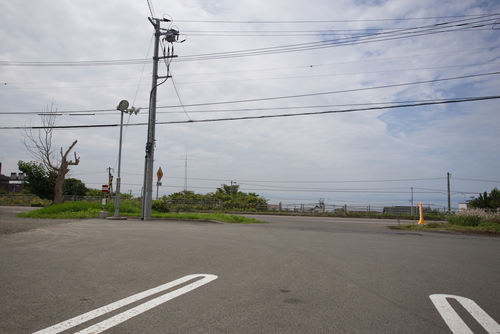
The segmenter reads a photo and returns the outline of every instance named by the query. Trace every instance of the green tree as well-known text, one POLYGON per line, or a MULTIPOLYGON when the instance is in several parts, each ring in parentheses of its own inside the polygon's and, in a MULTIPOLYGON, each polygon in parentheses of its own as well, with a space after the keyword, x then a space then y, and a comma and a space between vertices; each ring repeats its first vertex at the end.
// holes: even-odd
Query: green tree
POLYGON ((227 185, 223 184, 220 188, 216 188, 216 192, 203 195, 194 193, 193 191, 183 191, 172 194, 167 197, 165 196, 161 199, 170 206, 171 210, 175 210, 175 208, 186 210, 191 209, 203 209, 208 210, 221 209, 234 209, 261 210, 267 208, 267 200, 254 193, 246 193, 239 191, 239 185, 227 185))
POLYGON ((263 208, 267 206, 267 200, 254 193, 246 193, 239 191, 239 185, 234 184, 230 185, 222 184, 216 191, 212 196, 218 200, 223 201, 223 207, 227 209, 253 209, 257 210, 263 208))
POLYGON ((239 185, 235 184, 230 185, 224 184, 222 184, 221 187, 216 189, 216 194, 229 195, 233 195, 238 193, 239 191, 239 185))
POLYGON ((469 202, 470 206, 475 208, 490 209, 495 209, 500 208, 500 191, 495 187, 490 193, 484 192, 483 194, 479 194, 479 197, 474 199, 469 202))
POLYGON ((36 195, 43 199, 54 200, 54 195, 55 175, 46 170, 43 164, 34 161, 28 162, 18 161, 18 169, 22 172, 26 174, 27 178, 25 181, 25 186, 31 193, 36 195))
POLYGON ((80 180, 73 178, 69 178, 64 180, 63 189, 63 193, 64 195, 68 195, 85 196, 88 191, 88 190, 84 183, 80 180))

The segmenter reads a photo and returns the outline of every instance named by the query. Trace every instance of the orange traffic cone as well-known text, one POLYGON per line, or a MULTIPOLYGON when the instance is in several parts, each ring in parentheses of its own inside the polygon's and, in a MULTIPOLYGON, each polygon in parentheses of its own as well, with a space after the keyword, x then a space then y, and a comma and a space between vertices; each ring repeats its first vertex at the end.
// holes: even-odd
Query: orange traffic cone
POLYGON ((420 201, 419 205, 420 215, 420 219, 418 223, 419 224, 425 224, 425 223, 423 215, 423 211, 422 204, 420 201))

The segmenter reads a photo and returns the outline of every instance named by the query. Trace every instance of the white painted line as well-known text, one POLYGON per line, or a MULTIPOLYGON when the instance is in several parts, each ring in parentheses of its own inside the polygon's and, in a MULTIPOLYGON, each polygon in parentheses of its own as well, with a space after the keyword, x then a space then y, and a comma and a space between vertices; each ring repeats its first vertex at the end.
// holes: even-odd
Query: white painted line
POLYGON ((452 307, 447 300, 447 298, 454 299, 462 305, 488 333, 500 333, 500 325, 490 316, 483 310, 472 300, 464 297, 444 294, 434 294, 429 296, 438 311, 450 329, 455 334, 474 334, 452 307))
POLYGON ((203 278, 176 290, 167 293, 135 307, 123 312, 103 321, 84 329, 77 333, 100 333, 125 321, 181 295, 191 291, 218 278, 216 275, 204 274, 193 274, 181 278, 120 300, 70 319, 34 333, 32 334, 56 334, 74 327, 130 304, 153 295, 169 289, 194 279, 202 277, 203 278))

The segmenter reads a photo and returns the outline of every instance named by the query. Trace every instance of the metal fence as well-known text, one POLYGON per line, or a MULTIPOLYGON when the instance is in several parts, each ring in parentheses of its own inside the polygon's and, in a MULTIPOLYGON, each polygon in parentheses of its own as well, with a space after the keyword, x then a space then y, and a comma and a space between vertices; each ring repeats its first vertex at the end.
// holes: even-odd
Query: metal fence
MULTIPOLYGON (((419 215, 419 210, 417 206, 385 206, 363 205, 337 204, 328 204, 323 202, 315 203, 287 203, 260 205, 244 204, 230 201, 224 202, 219 200, 201 199, 175 199, 177 200, 160 201, 161 206, 171 211, 221 210, 241 210, 282 212, 311 214, 320 213, 325 213, 346 214, 353 213, 397 215, 419 215)), ((4 194, 0 196, 0 205, 26 205, 41 206, 50 205, 50 201, 41 199, 34 195, 28 194, 4 194)), ((64 202, 74 201, 101 202, 104 196, 76 196, 64 195, 64 202)), ((446 208, 432 208, 428 206, 423 208, 424 213, 434 212, 439 213, 447 212, 446 208)), ((141 198, 133 198, 132 200, 140 202, 141 198)), ((110 197, 107 202, 113 202, 114 198, 110 197)))

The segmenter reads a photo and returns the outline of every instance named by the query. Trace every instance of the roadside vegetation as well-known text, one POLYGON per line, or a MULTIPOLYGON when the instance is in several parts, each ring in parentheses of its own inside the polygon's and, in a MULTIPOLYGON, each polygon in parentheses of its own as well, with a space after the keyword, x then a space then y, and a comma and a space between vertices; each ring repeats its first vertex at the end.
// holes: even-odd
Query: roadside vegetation
MULTIPOLYGON (((496 235, 500 235, 500 191, 495 188, 489 193, 485 192, 469 202, 469 209, 451 214, 434 211, 424 213, 425 224, 417 224, 419 217, 415 215, 403 214, 398 215, 369 211, 349 211, 342 209, 328 212, 316 211, 301 212, 288 210, 281 211, 267 210, 267 200, 254 193, 245 193, 238 190, 239 185, 223 185, 214 192, 203 195, 188 191, 184 191, 165 196, 152 202, 152 218, 163 218, 218 221, 228 223, 263 223, 255 219, 247 218, 237 215, 241 213, 261 213, 281 215, 299 215, 356 218, 385 219, 411 220, 415 223, 399 225, 391 228, 418 231, 450 231, 468 233, 480 233, 496 235)), ((101 204, 102 192, 95 189, 88 189, 81 181, 73 179, 66 179, 64 191, 69 200, 64 203, 51 205, 51 201, 29 193, 10 195, 0 193, 0 204, 5 205, 22 205, 41 206, 41 209, 19 214, 23 217, 46 219, 85 219, 96 218, 103 209, 101 204)), ((120 216, 131 217, 140 217, 142 203, 141 199, 128 194, 121 194, 120 209, 120 216)), ((114 215, 114 201, 110 199, 104 208, 110 217, 114 215)))
MULTIPOLYGON (((67 202, 46 207, 36 210, 18 214, 19 217, 42 219, 86 219, 97 218, 100 211, 102 211, 102 204, 95 202, 67 202)), ((160 218, 188 220, 197 220, 214 221, 226 223, 250 224, 259 223, 265 223, 256 219, 234 215, 230 215, 218 212, 216 213, 178 213, 160 212, 154 209, 151 216, 155 218, 160 218)), ((141 202, 137 200, 129 200, 120 201, 120 216, 133 217, 141 217, 141 202)), ((105 210, 111 218, 114 214, 114 203, 110 202, 105 206, 105 210)))
POLYGON ((500 211, 497 209, 500 208, 500 191, 495 187, 489 194, 485 192, 469 202, 469 209, 457 212, 453 214, 446 216, 446 221, 438 223, 433 222, 424 224, 407 224, 395 227, 399 229, 419 231, 451 231, 465 233, 476 233, 500 236, 500 211))
MULTIPOLYGON (((411 224, 406 224, 390 227, 394 229, 418 231, 455 232, 473 234, 486 234, 500 236, 500 224, 495 222, 482 220, 476 225, 460 225, 460 220, 456 220, 452 214, 445 222, 428 222, 425 224, 419 224, 415 223, 411 224)), ((472 217, 465 220, 469 220, 477 221, 477 216, 470 216, 472 217)), ((499 217, 498 213, 496 217, 499 217)))

